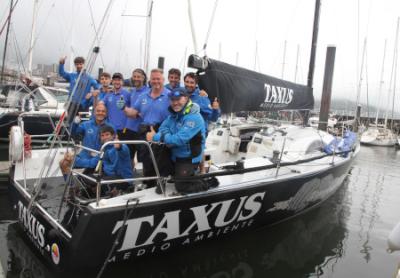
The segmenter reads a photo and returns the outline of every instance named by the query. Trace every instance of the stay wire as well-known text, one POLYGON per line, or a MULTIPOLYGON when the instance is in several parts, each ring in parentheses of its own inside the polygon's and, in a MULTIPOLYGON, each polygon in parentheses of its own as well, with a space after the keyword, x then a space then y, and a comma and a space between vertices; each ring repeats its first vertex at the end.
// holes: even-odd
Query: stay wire
POLYGON ((130 217, 132 213, 138 205, 139 203, 139 199, 136 199, 136 202, 133 207, 129 210, 128 211, 129 202, 133 200, 128 199, 126 203, 124 214, 124 216, 122 224, 118 232, 114 241, 111 249, 105 261, 102 266, 102 267, 96 277, 96 278, 100 278, 103 274, 108 264, 110 259, 119 243, 119 241, 123 233, 123 231, 127 221, 130 217))

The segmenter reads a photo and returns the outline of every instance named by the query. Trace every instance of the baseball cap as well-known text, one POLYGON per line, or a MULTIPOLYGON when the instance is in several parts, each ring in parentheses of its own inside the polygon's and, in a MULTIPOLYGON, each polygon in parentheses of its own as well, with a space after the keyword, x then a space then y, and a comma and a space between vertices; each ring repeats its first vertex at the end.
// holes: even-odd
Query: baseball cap
POLYGON ((118 73, 114 73, 112 77, 112 79, 123 79, 123 75, 122 74, 117 72, 118 73))
POLYGON ((179 98, 183 96, 187 96, 189 95, 186 89, 182 87, 178 87, 180 88, 173 89, 168 95, 170 99, 175 99, 179 98))

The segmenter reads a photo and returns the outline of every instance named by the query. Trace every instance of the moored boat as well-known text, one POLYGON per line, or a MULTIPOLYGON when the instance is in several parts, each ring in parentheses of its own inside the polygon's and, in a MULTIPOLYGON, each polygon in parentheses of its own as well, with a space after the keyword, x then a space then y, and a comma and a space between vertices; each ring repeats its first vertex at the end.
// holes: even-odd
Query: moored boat
MULTIPOLYGON (((206 184, 209 190, 185 195, 177 194, 173 178, 157 175, 153 177, 142 177, 137 174, 133 179, 115 180, 104 180, 100 173, 96 180, 74 169, 68 184, 64 180, 57 163, 64 155, 68 148, 58 142, 50 150, 32 150, 30 156, 24 156, 23 146, 14 142, 11 152, 13 165, 10 172, 10 193, 22 228, 40 254, 56 268, 78 268, 100 266, 104 263, 132 260, 136 258, 168 252, 177 247, 191 246, 202 241, 220 238, 226 235, 277 223, 295 216, 317 206, 332 195, 342 184, 359 149, 355 135, 345 131, 345 138, 339 138, 325 132, 308 127, 289 125, 278 126, 247 124, 243 125, 219 127, 209 133, 206 154, 209 172, 180 180, 188 183, 195 179, 206 184), (139 183, 146 179, 156 179, 163 192, 160 196, 151 188, 138 191, 136 185, 119 196, 100 196, 101 184, 129 182, 139 183), (97 183, 97 191, 94 199, 84 195, 86 189, 80 182, 81 177, 97 183)), ((209 59, 199 81, 211 97, 218 96, 224 112, 291 109, 310 109, 313 104, 312 90, 308 87, 252 72, 209 59), (223 84, 219 78, 229 80, 223 84), (244 87, 249 94, 243 95, 244 87)), ((156 164, 148 142, 142 141, 121 141, 127 144, 139 144, 149 148, 156 170, 156 164)), ((100 151, 100 158, 105 147, 116 142, 107 142, 100 151)), ((15 132, 24 133, 20 126, 15 132)), ((82 147, 75 145, 75 150, 82 147)))

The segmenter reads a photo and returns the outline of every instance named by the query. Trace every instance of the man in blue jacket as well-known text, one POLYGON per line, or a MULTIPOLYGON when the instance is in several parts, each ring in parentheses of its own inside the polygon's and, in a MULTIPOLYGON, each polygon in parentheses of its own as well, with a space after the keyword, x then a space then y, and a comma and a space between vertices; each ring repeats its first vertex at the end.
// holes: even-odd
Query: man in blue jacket
POLYGON ((90 92, 91 88, 96 89, 100 87, 94 78, 93 78, 85 72, 82 72, 84 65, 85 61, 83 57, 75 57, 74 62, 76 68, 76 72, 72 72, 70 73, 65 71, 64 66, 66 57, 62 57, 59 62, 59 75, 63 78, 70 83, 69 88, 69 94, 71 98, 70 104, 68 108, 68 123, 71 123, 78 112, 86 112, 90 109, 86 104, 86 95, 90 92), (78 78, 80 79, 77 85, 78 78))
POLYGON ((161 125, 157 133, 153 129, 145 136, 148 141, 160 142, 166 144, 171 150, 171 158, 174 163, 175 177, 175 186, 178 192, 184 194, 198 192, 206 189, 205 184, 198 180, 194 180, 190 182, 183 182, 178 179, 182 177, 193 176, 198 168, 202 158, 205 146, 205 124, 200 112, 199 106, 191 101, 189 96, 183 87, 169 93, 170 103, 170 109, 171 114, 161 125))
MULTIPOLYGON (((131 162, 130 152, 128 146, 124 144, 114 144, 112 145, 108 145, 105 147, 104 154, 102 162, 102 170, 104 174, 104 179, 108 180, 121 179, 128 179, 133 178, 133 168, 131 162)), ((126 190, 131 183, 132 182, 126 182, 122 183, 109 184, 102 189, 103 194, 110 193, 113 197, 121 190, 126 190)), ((105 125, 100 128, 101 141, 103 144, 107 142, 115 140, 115 133, 114 128, 108 125, 105 125)))
MULTIPOLYGON (((100 135, 100 128, 105 125, 110 125, 106 119, 107 117, 107 110, 104 104, 100 103, 95 107, 95 117, 89 121, 83 122, 79 124, 79 117, 76 115, 76 119, 72 125, 71 134, 75 139, 79 138, 82 142, 82 146, 99 151, 102 145, 100 135)), ((90 151, 82 149, 76 156, 75 161, 73 168, 85 168, 85 173, 89 173, 93 172, 97 164, 99 159, 96 152, 91 153, 90 151)), ((69 164, 72 162, 72 157, 68 152, 60 163, 63 174, 68 174, 70 166, 69 164)))
POLYGON ((216 122, 221 115, 221 111, 219 108, 219 104, 217 99, 214 99, 212 106, 206 93, 198 88, 198 79, 196 73, 191 72, 184 75, 184 80, 185 88, 189 94, 192 101, 200 106, 200 112, 205 122, 207 129, 209 121, 216 122))

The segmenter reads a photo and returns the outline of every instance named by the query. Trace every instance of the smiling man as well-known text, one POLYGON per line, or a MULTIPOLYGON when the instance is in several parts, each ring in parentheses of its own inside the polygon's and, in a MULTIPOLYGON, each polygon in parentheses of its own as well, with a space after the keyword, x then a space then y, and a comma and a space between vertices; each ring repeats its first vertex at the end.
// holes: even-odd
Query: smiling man
POLYGON ((205 124, 202 116, 200 113, 200 107, 191 101, 188 92, 183 88, 179 88, 169 93, 171 115, 162 123, 157 133, 153 130, 146 135, 146 140, 164 143, 171 149, 171 159, 174 163, 174 170, 176 179, 175 186, 178 192, 184 194, 202 191, 206 189, 206 185, 199 180, 194 180, 189 182, 185 181, 179 181, 179 177, 193 176, 198 168, 202 158, 205 146, 205 124))

